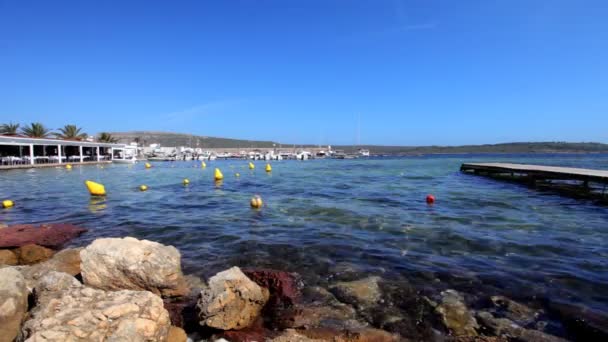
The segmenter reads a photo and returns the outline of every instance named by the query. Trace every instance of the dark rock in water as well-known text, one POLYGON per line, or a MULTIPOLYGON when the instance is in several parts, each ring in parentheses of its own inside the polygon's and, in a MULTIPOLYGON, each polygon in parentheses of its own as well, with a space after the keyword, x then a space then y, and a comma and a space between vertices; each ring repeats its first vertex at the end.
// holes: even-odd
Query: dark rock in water
POLYGON ((350 324, 355 320, 356 312, 351 306, 341 303, 329 292, 323 288, 319 287, 310 287, 304 289, 303 293, 304 297, 303 302, 282 310, 278 310, 272 313, 272 320, 270 325, 274 328, 282 329, 291 328, 308 328, 317 327, 322 325, 334 327, 335 328, 350 324))
POLYGON ((416 341, 434 341, 443 331, 437 331, 434 327, 442 327, 441 319, 436 313, 434 308, 427 299, 418 292, 406 281, 385 281, 379 284, 383 295, 382 304, 376 306, 370 309, 360 311, 359 315, 365 318, 368 322, 377 327, 400 335, 404 338, 410 339, 416 341))
POLYGON ((567 337, 573 340, 588 341, 608 341, 608 316, 594 311, 590 309, 565 303, 548 302, 548 313, 559 318, 565 329, 567 337))
POLYGON ((395 342, 404 340, 399 336, 379 329, 368 327, 363 328, 347 329, 342 330, 329 328, 319 328, 300 330, 297 332, 312 339, 325 341, 344 342, 395 342))
POLYGON ((15 248, 30 244, 34 244, 54 249, 56 249, 88 230, 71 224, 44 224, 39 226, 29 225, 14 225, 0 230, 0 248, 15 248))
POLYGON ((514 301, 506 297, 502 296, 492 296, 490 299, 491 301, 498 310, 498 313, 511 320, 516 322, 520 325, 524 326, 529 325, 534 323, 542 312, 534 310, 529 307, 514 301))
POLYGON ((525 342, 561 342, 567 340, 536 330, 526 329, 506 318, 495 318, 490 312, 477 312, 477 318, 487 331, 492 335, 503 336, 525 342))
POLYGON ((269 269, 244 269, 243 271, 245 275, 260 286, 267 288, 270 293, 270 298, 267 304, 268 308, 289 307, 295 305, 301 295, 300 288, 302 287, 302 283, 299 274, 269 269))
POLYGON ((198 325, 198 318, 196 310, 197 297, 187 297, 187 298, 171 299, 164 299, 164 308, 168 311, 171 322, 172 325, 180 328, 195 327, 198 325))
POLYGON ((188 286, 192 290, 189 294, 183 297, 169 298, 164 299, 164 307, 169 313, 171 324, 176 327, 182 328, 187 331, 193 331, 199 328, 198 316, 196 311, 196 307, 198 296, 203 289, 206 288, 206 284, 198 277, 191 275, 185 275, 184 278, 188 286))
POLYGON ((13 250, 18 257, 20 265, 30 265, 45 261, 49 259, 54 255, 54 251, 48 248, 33 244, 28 244, 13 250))

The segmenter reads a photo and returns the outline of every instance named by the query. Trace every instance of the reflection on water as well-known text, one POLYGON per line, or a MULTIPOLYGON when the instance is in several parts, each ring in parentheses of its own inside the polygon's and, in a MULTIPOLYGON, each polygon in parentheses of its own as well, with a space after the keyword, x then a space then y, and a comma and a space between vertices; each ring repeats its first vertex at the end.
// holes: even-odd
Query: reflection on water
POLYGON ((155 163, 153 168, 146 170, 143 164, 74 168, 71 172, 61 168, 2 172, 0 197, 13 199, 18 205, 13 209, 0 211, 0 221, 7 224, 37 222, 69 222, 86 226, 90 231, 73 243, 81 246, 100 236, 134 236, 176 246, 182 252, 185 271, 206 277, 230 266, 265 266, 300 272, 308 283, 327 284, 336 276, 336 267, 346 264, 355 265, 359 273, 380 275, 386 279, 406 279, 415 286, 458 289, 474 295, 503 293, 522 299, 538 298, 570 305, 581 305, 605 317, 608 311, 608 209, 592 203, 540 192, 515 184, 462 174, 458 170, 462 162, 505 161, 608 169, 608 156, 603 155, 537 156, 445 156, 392 159, 292 161, 274 162, 272 173, 266 173, 261 162, 249 171, 247 161, 208 161, 208 168, 200 168, 200 162, 155 163), (108 191, 108 198, 90 198, 83 183, 86 178, 103 183, 108 191), (254 211, 250 206, 250 199, 256 193, 264 199, 264 209, 254 211), (214 182, 213 173, 215 166, 227 171, 224 181, 214 182), (430 192, 437 198, 436 205, 428 206, 424 199, 430 192), (138 191, 140 183, 150 186, 147 192, 138 191), (240 170, 240 177, 234 177, 233 169, 240 170), (191 180, 188 186, 181 184, 184 178, 191 180))

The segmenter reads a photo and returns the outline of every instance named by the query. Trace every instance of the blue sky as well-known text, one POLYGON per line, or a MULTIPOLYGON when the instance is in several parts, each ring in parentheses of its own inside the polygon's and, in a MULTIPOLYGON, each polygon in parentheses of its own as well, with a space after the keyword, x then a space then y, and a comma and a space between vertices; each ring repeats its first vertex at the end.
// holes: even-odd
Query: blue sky
POLYGON ((608 1, 519 0, 435 1, 366 0, 152 1, 0 1, 0 122, 15 121, 22 123, 41 121, 53 129, 70 122, 84 127, 87 132, 136 130, 162 130, 225 137, 272 140, 288 143, 421 145, 434 144, 448 145, 524 141, 608 141, 608 1))

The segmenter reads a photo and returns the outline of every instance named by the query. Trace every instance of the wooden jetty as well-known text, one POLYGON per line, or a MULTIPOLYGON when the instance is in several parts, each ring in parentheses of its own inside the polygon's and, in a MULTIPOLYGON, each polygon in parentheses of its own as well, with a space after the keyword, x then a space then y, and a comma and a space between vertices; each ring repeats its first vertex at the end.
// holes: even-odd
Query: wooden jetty
POLYGON ((606 188, 608 184, 608 170, 585 169, 579 168, 551 166, 506 163, 463 163, 460 169, 462 172, 502 179, 517 181, 521 181, 533 186, 537 186, 545 188, 552 188, 561 192, 579 197, 599 197, 606 200, 606 188))

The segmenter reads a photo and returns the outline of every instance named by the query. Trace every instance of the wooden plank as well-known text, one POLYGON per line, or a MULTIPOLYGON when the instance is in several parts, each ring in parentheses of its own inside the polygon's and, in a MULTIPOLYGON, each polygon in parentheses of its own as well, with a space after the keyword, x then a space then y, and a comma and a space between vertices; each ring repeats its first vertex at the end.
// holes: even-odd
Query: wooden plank
POLYGON ((579 168, 551 166, 522 164, 504 163, 464 163, 461 167, 461 171, 477 171, 493 173, 517 173, 549 178, 554 179, 570 179, 594 181, 608 183, 608 170, 585 169, 579 168))

